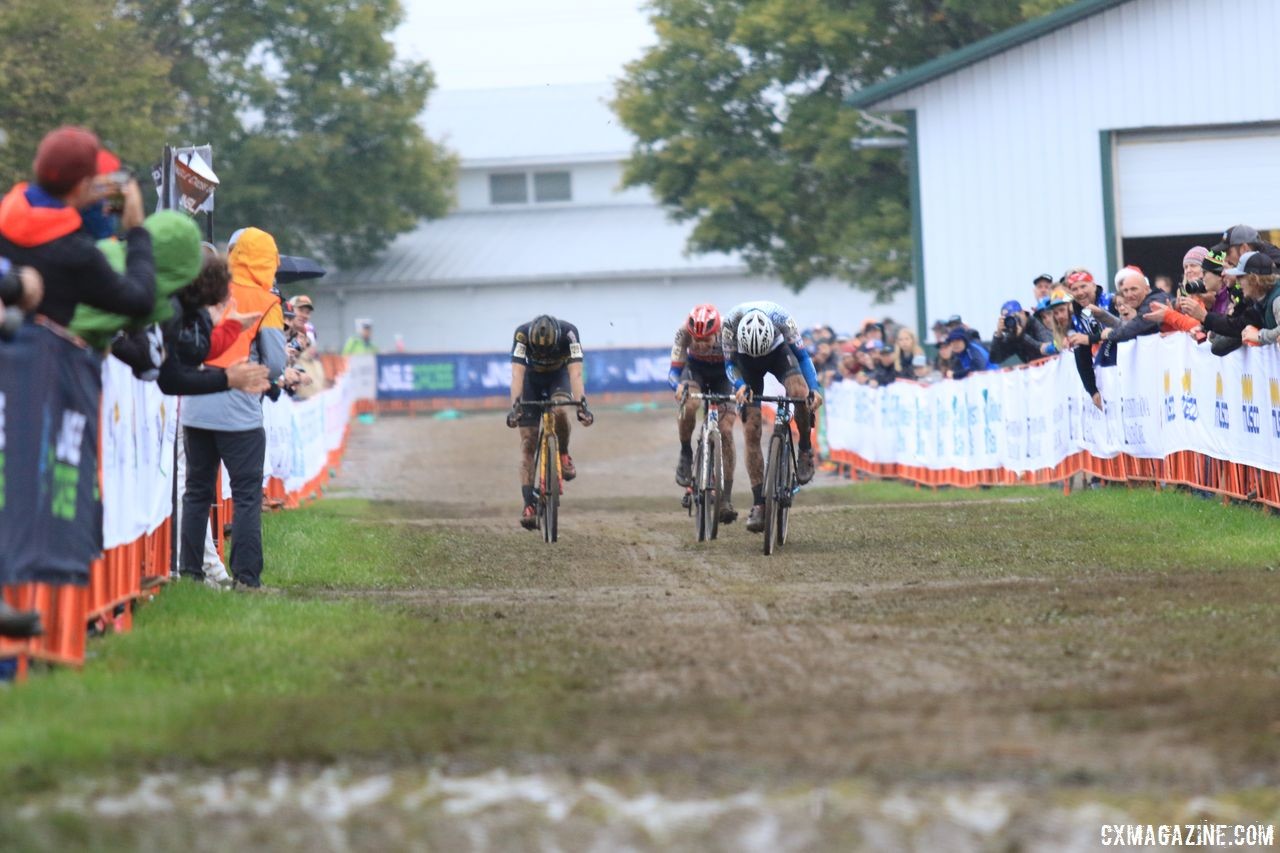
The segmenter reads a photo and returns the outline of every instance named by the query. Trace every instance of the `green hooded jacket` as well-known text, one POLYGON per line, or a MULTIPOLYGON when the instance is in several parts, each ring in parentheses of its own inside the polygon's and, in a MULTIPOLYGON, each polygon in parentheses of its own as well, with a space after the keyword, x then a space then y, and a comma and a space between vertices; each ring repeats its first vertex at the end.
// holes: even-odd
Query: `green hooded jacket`
MULTIPOLYGON (((203 260, 199 228, 191 218, 179 212, 166 210, 149 215, 142 225, 151 234, 156 284, 156 300, 152 313, 140 321, 82 304, 77 307, 69 328, 95 349, 105 349, 118 331, 127 328, 139 328, 168 320, 174 314, 170 297, 191 282, 200 271, 203 260)), ((114 269, 123 273, 125 257, 124 245, 110 238, 99 242, 99 247, 114 269)))

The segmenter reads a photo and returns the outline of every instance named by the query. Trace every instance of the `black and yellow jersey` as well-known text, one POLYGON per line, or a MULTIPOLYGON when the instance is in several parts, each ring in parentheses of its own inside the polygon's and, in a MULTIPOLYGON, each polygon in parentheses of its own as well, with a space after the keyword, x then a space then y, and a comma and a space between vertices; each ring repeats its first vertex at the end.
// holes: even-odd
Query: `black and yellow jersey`
POLYGON ((583 354, 578 330, 573 324, 559 319, 554 321, 559 325, 558 344, 549 352, 537 352, 530 344, 530 327, 533 321, 521 325, 515 330, 511 358, 512 362, 526 365, 529 369, 541 373, 558 371, 568 364, 583 361, 583 354))

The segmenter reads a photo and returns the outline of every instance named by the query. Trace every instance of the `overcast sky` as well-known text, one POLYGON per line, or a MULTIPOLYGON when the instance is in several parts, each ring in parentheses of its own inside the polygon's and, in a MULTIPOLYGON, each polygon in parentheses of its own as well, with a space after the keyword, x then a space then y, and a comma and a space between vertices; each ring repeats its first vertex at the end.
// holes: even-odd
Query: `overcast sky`
POLYGON ((637 57, 656 40, 641 7, 642 0, 466 0, 403 0, 407 21, 394 35, 400 55, 429 61, 437 76, 439 89, 448 90, 568 83, 603 82, 618 78, 625 63, 637 57))

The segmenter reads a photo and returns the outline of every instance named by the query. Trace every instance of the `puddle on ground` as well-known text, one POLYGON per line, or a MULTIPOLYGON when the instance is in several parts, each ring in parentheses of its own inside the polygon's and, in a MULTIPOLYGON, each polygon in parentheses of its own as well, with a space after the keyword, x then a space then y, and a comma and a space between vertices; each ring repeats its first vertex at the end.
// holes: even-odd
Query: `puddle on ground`
MULTIPOLYGON (((1134 823, 1134 818, 1113 806, 1000 785, 879 789, 857 783, 812 789, 750 790, 712 798, 666 796, 656 791, 629 791, 594 779, 554 774, 515 774, 500 770, 477 775, 455 775, 435 769, 398 769, 380 773, 336 767, 311 770, 285 767, 220 774, 154 774, 114 791, 101 782, 37 798, 18 806, 13 815, 23 843, 41 847, 64 846, 69 826, 90 825, 94 839, 114 839, 109 847, 225 851, 240 848, 321 851, 384 850, 681 850, 800 851, 836 849, 915 850, 1097 850, 1103 824, 1134 823)), ((1230 804, 1198 797, 1170 802, 1161 822, 1253 820, 1230 804)))

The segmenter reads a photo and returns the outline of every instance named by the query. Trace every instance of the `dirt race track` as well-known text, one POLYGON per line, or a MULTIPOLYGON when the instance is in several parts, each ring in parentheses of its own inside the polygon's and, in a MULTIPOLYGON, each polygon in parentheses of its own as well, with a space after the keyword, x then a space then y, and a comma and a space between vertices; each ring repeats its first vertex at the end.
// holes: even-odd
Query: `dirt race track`
MULTIPOLYGON (((664 411, 604 412, 590 431, 575 425, 571 448, 580 473, 562 500, 561 541, 552 547, 518 527, 517 441, 496 414, 449 420, 385 418, 355 431, 339 493, 388 501, 379 524, 424 527, 444 535, 450 555, 438 581, 391 596, 435 607, 475 608, 525 632, 571 637, 588 654, 609 661, 595 698, 600 713, 584 716, 537 766, 557 772, 656 781, 692 796, 729 795, 747 789, 829 790, 842 785, 875 792, 867 808, 882 819, 897 796, 932 798, 994 796, 973 820, 936 809, 958 847, 1094 847, 1111 796, 1168 804, 1167 823, 1196 815, 1193 794, 1275 785, 1275 683, 1224 682, 1222 667, 1274 667, 1275 610, 1228 650, 1209 634, 1179 635, 1175 623, 1133 605, 1153 593, 1175 610, 1215 597, 1256 596, 1228 578, 1131 575, 1109 571, 1103 559, 1067 559, 1053 539, 1037 536, 1039 501, 990 494, 990 500, 860 505, 828 474, 802 493, 793 512, 791 541, 770 559, 740 522, 723 529, 720 541, 698 546, 673 484, 674 418, 664 411), (1088 819, 1050 811, 1065 802, 1090 811, 1088 819)), ((920 835, 886 835, 886 846, 920 846, 920 835)), ((746 475, 740 467, 736 504, 747 509, 746 475)), ((819 849, 845 835, 817 836, 819 849)), ((852 837, 867 841, 865 824, 852 837)))
MULTIPOLYGON (((409 628, 336 673, 339 702, 301 693, 257 698, 274 722, 270 761, 240 760, 235 747, 208 761, 145 764, 141 779, 84 779, 23 805, 19 849, 111 849, 97 839, 126 838, 136 850, 697 850, 702 851, 1095 850, 1111 824, 1280 825, 1280 610, 1265 518, 1183 496, 1117 488, 1064 497, 1053 489, 938 494, 820 477, 796 498, 789 542, 770 558, 739 520, 712 543, 698 544, 672 478, 676 452, 672 411, 602 410, 593 429, 573 428, 572 449, 580 475, 564 496, 558 544, 518 527, 517 436, 496 412, 446 419, 386 418, 356 426, 332 497, 364 497, 278 518, 278 531, 338 531, 365 559, 355 579, 280 585, 282 611, 358 600, 366 619, 389 618, 409 628), (1233 531, 1252 544, 1242 558, 1221 537, 1233 531)), ((745 511, 749 493, 740 467, 736 505, 745 511)))

